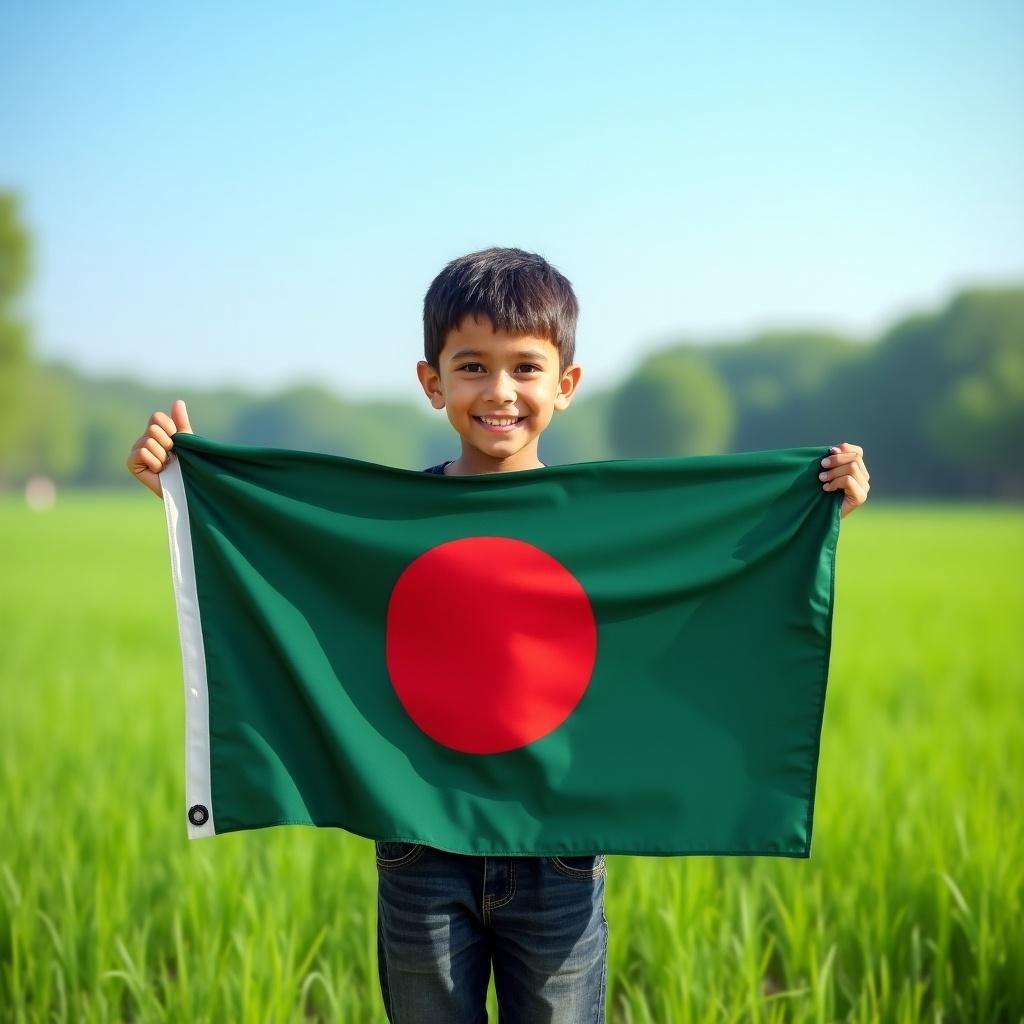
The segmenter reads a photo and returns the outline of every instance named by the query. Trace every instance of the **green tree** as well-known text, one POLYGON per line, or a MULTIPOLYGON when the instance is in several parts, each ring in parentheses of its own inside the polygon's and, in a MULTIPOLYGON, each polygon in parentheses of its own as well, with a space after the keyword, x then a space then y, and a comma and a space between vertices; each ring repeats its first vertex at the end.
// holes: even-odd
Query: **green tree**
POLYGON ((733 447, 738 450, 755 450, 802 445, 827 444, 843 438, 831 438, 815 410, 825 402, 826 389, 834 382, 841 383, 854 367, 871 356, 874 346, 828 332, 792 330, 763 333, 746 342, 708 346, 707 354, 728 386, 737 410, 733 447))
POLYGON ((568 409, 555 412, 549 426, 540 440, 539 449, 541 461, 549 465, 554 465, 585 461, 597 461, 612 458, 608 436, 609 411, 615 395, 614 391, 593 392, 585 390, 577 393, 568 409))
MULTIPOLYGON (((424 441, 432 425, 421 414, 406 403, 377 401, 355 403, 341 399, 318 385, 298 384, 276 394, 252 402, 241 409, 225 438, 242 444, 307 450, 417 469, 424 456, 424 441)), ((197 430, 201 421, 194 416, 192 421, 197 430)))
POLYGON ((1024 497, 1024 468, 1015 454, 1024 444, 1024 289, 1015 291, 983 292, 978 290, 960 295, 949 307, 943 322, 945 378, 923 414, 923 430, 936 446, 950 453, 974 485, 998 478, 997 491, 1005 496, 1024 497))
POLYGON ((609 436, 616 453, 623 458, 712 454, 726 450, 731 440, 734 418, 732 400, 721 377, 705 357, 693 351, 667 351, 648 359, 622 386, 612 400, 609 412, 609 436))
POLYGON ((957 295, 938 314, 914 314, 895 324, 873 348, 870 357, 826 382, 814 419, 827 425, 827 436, 836 440, 850 440, 864 445, 876 493, 892 496, 929 495, 948 497, 975 495, 1012 497, 1024 494, 1024 477, 1016 453, 1024 442, 1024 392, 1021 367, 1024 332, 1024 289, 1018 288, 968 290, 957 295))
POLYGON ((42 473, 61 481, 76 479, 82 462, 83 441, 82 425, 71 381, 54 367, 42 365, 31 365, 25 377, 26 412, 21 425, 17 449, 12 455, 11 464, 20 478, 42 473))
POLYGON ((0 192, 0 478, 16 470, 15 459, 23 433, 26 404, 26 379, 29 369, 29 328, 17 314, 17 301, 29 277, 31 252, 29 236, 19 217, 17 197, 10 192, 0 192))

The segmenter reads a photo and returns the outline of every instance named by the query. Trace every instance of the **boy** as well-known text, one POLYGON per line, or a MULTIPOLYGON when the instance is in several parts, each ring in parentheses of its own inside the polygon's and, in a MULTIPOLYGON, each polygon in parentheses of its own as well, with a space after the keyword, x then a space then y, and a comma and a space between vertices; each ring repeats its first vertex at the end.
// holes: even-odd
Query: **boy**
MULTIPOLYGON (((473 1024, 486 1020, 485 999, 492 963, 502 1020, 559 1024, 604 1021, 608 930, 604 909, 605 855, 568 857, 495 857, 454 854, 415 843, 377 841, 378 893, 378 962, 381 990, 388 1017, 395 1024, 473 1024)), ((541 469, 537 442, 556 412, 568 408, 583 371, 573 361, 578 304, 569 281, 539 256, 518 249, 492 248, 451 261, 432 283, 424 299, 424 359, 417 364, 418 380, 433 408, 445 411, 462 444, 458 458, 426 469, 445 476, 541 469)), ((184 404, 179 399, 172 407, 172 417, 156 412, 128 457, 129 470, 158 495, 162 494, 158 477, 179 430, 191 431, 184 404)), ((824 490, 844 489, 843 516, 866 499, 869 479, 858 446, 843 444, 823 461, 824 490)))

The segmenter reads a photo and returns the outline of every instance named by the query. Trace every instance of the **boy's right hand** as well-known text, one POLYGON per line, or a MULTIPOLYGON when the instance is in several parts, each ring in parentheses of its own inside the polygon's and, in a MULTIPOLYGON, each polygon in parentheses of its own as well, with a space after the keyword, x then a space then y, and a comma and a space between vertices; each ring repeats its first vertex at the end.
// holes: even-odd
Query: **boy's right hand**
POLYGON ((127 466, 130 472, 159 498, 163 496, 158 474, 163 470, 173 446, 173 435, 178 431, 193 433, 188 417, 185 402, 179 399, 172 404, 170 416, 162 412, 154 412, 144 432, 136 441, 127 459, 127 466))

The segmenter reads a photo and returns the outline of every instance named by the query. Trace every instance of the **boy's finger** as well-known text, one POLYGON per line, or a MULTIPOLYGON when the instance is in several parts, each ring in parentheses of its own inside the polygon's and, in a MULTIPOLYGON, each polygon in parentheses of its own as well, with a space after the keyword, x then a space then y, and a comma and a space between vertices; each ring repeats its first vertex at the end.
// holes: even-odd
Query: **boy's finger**
POLYGON ((856 461, 861 457, 855 453, 847 453, 841 452, 836 454, 832 454, 821 459, 821 465, 827 468, 856 461))
POLYGON ((867 482, 859 479, 852 473, 846 473, 826 482, 821 487, 826 491, 844 490, 850 495, 856 497, 862 502, 871 486, 867 482))
POLYGON ((172 403, 171 414, 178 429, 184 432, 193 433, 188 416, 185 401, 178 399, 172 403))
POLYGON ((177 432, 177 427, 174 421, 165 413, 161 411, 155 411, 150 418, 150 425, 155 424, 161 427, 169 437, 177 432))
POLYGON ((166 449, 173 447, 173 442, 170 436, 159 424, 151 423, 147 430, 147 435, 153 439, 159 444, 166 449))
POLYGON ((849 453, 850 452, 854 453, 859 457, 863 456, 863 450, 860 446, 846 442, 842 442, 837 446, 841 451, 849 453))
POLYGON ((159 459, 146 447, 139 448, 139 454, 141 459, 149 469, 158 474, 163 467, 159 459))
POLYGON ((856 467, 855 471, 859 479, 861 479, 866 482, 870 479, 870 475, 864 462, 863 457, 855 452, 843 452, 829 456, 822 460, 821 465, 827 468, 848 464, 856 467))
POLYGON ((161 467, 165 464, 169 456, 169 452, 158 441, 153 438, 146 438, 144 443, 145 449, 152 453, 160 462, 161 467))
POLYGON ((867 478, 862 465, 859 461, 854 461, 819 473, 819 480, 834 480, 844 476, 850 476, 862 483, 867 483, 867 478))

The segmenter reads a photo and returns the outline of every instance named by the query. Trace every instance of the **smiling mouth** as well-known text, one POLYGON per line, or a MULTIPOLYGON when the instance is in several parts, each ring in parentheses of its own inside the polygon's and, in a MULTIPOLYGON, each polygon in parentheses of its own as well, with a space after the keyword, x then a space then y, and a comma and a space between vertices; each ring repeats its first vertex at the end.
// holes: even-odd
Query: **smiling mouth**
POLYGON ((485 429, 489 431, 502 433, 509 432, 517 427, 526 417, 511 418, 499 417, 490 417, 486 418, 478 416, 471 417, 485 429))

